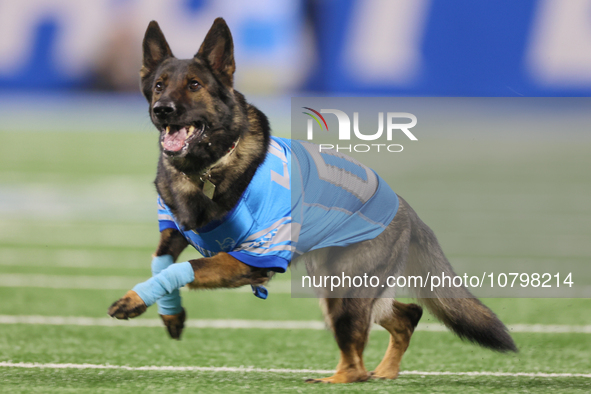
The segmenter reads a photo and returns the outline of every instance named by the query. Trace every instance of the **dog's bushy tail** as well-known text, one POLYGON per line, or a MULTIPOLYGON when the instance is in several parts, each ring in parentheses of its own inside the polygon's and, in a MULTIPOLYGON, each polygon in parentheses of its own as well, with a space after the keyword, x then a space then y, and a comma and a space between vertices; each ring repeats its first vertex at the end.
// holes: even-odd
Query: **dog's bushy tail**
MULTIPOLYGON (((435 288, 431 291, 429 282, 426 287, 415 289, 419 301, 423 304, 445 325, 461 338, 462 338, 499 352, 517 351, 517 348, 506 327, 489 308, 484 305, 464 287, 442 286, 435 288)), ((456 275, 444 254, 432 230, 425 224, 407 204, 411 223, 411 240, 406 271, 407 275, 422 276, 425 280, 428 274, 441 277, 442 273, 453 278, 456 275)))

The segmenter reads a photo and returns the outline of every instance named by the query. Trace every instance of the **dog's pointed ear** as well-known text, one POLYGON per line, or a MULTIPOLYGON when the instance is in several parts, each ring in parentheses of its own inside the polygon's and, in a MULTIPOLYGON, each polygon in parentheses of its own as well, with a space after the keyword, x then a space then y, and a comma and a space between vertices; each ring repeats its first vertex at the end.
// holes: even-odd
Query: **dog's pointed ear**
POLYGON ((207 62, 215 73, 219 76, 223 83, 230 87, 233 85, 233 75, 235 71, 235 66, 233 44, 231 32, 223 18, 217 18, 214 22, 195 57, 199 57, 207 62))
POLYGON ((159 64, 167 58, 174 57, 167 42, 157 22, 152 20, 149 24, 144 37, 143 44, 143 61, 140 73, 142 79, 146 77, 157 68, 159 64))

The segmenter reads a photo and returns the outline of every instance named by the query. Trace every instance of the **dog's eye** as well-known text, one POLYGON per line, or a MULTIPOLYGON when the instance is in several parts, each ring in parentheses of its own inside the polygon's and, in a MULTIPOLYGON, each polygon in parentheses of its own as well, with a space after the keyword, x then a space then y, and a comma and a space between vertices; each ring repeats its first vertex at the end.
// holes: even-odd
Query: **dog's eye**
POLYGON ((154 91, 155 90, 157 92, 161 92, 163 89, 163 83, 161 82, 157 82, 155 85, 154 91))
POLYGON ((195 91, 199 89, 200 85, 198 81, 194 80, 191 80, 189 83, 189 88, 191 91, 195 91))

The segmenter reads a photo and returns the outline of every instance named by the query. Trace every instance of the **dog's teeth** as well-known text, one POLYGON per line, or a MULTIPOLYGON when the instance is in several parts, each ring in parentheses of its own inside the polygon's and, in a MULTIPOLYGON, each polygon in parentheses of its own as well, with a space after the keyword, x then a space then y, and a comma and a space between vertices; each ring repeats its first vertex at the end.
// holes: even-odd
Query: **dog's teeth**
POLYGON ((169 134, 170 130, 170 126, 167 126, 166 129, 166 134, 169 134))
POLYGON ((189 136, 193 134, 195 130, 195 127, 194 126, 190 126, 188 132, 188 134, 189 136))

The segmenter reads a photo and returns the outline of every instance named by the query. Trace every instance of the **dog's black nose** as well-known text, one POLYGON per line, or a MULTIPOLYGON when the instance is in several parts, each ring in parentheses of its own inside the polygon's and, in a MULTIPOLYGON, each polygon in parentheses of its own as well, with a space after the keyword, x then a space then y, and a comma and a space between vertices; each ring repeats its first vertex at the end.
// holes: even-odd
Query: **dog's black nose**
POLYGON ((159 118, 164 118, 174 113, 176 110, 174 103, 170 102, 158 102, 154 104, 153 109, 154 114, 159 118))

